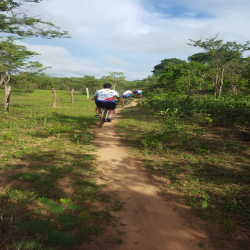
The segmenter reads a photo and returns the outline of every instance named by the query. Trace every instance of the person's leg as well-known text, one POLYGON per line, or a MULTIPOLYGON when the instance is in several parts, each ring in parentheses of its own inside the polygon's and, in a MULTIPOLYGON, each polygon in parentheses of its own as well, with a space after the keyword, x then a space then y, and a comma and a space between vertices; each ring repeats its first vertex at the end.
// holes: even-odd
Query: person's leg
POLYGON ((101 109, 102 105, 101 107, 102 104, 100 102, 96 102, 96 110, 95 108, 96 113, 96 117, 99 118, 100 116, 101 109))
POLYGON ((96 107, 96 114, 100 114, 101 108, 100 109, 97 105, 96 107))
POLYGON ((107 107, 108 111, 109 111, 107 121, 110 122, 112 121, 112 117, 115 113, 116 103, 109 103, 107 107))
POLYGON ((112 117, 115 113, 115 109, 113 110, 107 110, 109 111, 108 115, 107 122, 111 122, 112 121, 112 117))
POLYGON ((109 110, 109 112, 108 116, 112 118, 112 117, 115 113, 115 109, 113 110, 109 110))

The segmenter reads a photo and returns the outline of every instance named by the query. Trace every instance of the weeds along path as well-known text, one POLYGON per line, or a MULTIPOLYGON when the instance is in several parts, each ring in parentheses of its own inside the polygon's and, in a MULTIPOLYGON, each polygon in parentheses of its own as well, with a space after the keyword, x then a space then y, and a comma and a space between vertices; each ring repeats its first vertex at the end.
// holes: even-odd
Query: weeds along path
MULTIPOLYGON (((117 250, 185 250, 212 249, 207 247, 208 237, 196 227, 190 226, 188 222, 177 211, 171 202, 165 201, 162 197, 158 195, 159 190, 155 186, 151 184, 145 170, 140 162, 135 157, 131 156, 125 146, 121 143, 120 139, 116 133, 114 126, 121 119, 120 112, 123 107, 117 109, 112 123, 105 123, 102 129, 96 128, 96 138, 94 142, 98 147, 97 153, 100 163, 100 167, 102 171, 102 183, 108 184, 103 191, 116 197, 120 202, 124 204, 120 210, 115 213, 121 223, 126 225, 119 229, 126 232, 122 237, 124 243, 114 248, 117 250)), ((135 100, 131 105, 136 105, 135 100)))

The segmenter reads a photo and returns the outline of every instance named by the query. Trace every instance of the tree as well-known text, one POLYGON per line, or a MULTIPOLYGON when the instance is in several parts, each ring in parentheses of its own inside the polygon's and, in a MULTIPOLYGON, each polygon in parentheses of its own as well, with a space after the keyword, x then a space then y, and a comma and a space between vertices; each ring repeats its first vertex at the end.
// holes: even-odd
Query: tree
POLYGON ((164 68, 168 66, 176 65, 186 63, 186 61, 175 58, 170 58, 172 59, 167 59, 161 60, 161 63, 155 66, 154 65, 154 70, 152 71, 154 75, 158 75, 162 74, 164 68))
POLYGON ((109 76, 105 76, 101 78, 102 80, 111 82, 112 84, 113 89, 115 90, 117 85, 117 84, 121 84, 125 82, 125 78, 127 77, 125 77, 123 72, 109 72, 110 75, 109 76))
POLYGON ((176 92, 183 92, 186 96, 186 103, 193 92, 194 93, 200 90, 203 90, 203 85, 205 81, 205 77, 207 73, 208 67, 208 66, 198 62, 192 61, 192 62, 181 64, 176 65, 168 66, 164 68, 164 72, 160 77, 158 82, 167 88, 168 90, 176 92))
POLYGON ((17 38, 12 37, 8 37, 0 41, 0 85, 4 84, 6 100, 5 105, 5 112, 8 112, 9 99, 10 93, 10 87, 7 88, 7 85, 10 79, 11 75, 16 74, 16 75, 22 72, 40 72, 46 68, 42 68, 42 64, 38 62, 34 61, 27 61, 31 57, 38 54, 34 52, 27 50, 25 46, 18 45, 14 43, 17 38))
POLYGON ((34 37, 40 36, 46 38, 65 37, 69 37, 67 32, 65 31, 60 32, 58 27, 57 27, 52 23, 43 21, 41 18, 32 16, 29 15, 27 10, 23 8, 26 3, 38 3, 43 0, 0 0, 0 13, 1 11, 0 20, 0 32, 14 34, 16 34, 22 37, 34 37))
POLYGON ((193 55, 188 57, 188 61, 193 61, 205 64, 208 64, 211 60, 211 59, 208 53, 200 52, 202 53, 198 53, 194 54, 193 55))
POLYGON ((226 78, 227 83, 229 83, 229 88, 231 88, 234 94, 237 95, 238 95, 239 90, 243 90, 244 92, 247 88, 247 85, 249 77, 246 76, 248 72, 247 71, 248 66, 249 68, 250 62, 250 57, 246 58, 242 58, 238 59, 238 58, 233 60, 229 62, 225 70, 226 70, 227 73, 225 78, 226 78))
MULTIPOLYGON (((30 16, 28 11, 24 8, 26 3, 39 3, 43 0, 0 0, 0 32, 5 33, 15 34, 24 37, 36 37, 40 36, 46 38, 69 37, 67 32, 65 31, 60 32, 58 27, 56 27, 53 23, 44 21, 40 18, 36 16, 30 16)), ((41 68, 43 66, 37 62, 26 62, 27 59, 32 56, 37 54, 28 50, 23 46, 19 46, 14 44, 14 38, 9 37, 5 40, 1 41, 1 51, 0 70, 1 74, 0 79, 0 85, 4 83, 5 89, 5 95, 7 96, 5 100, 5 111, 8 111, 8 106, 10 95, 10 87, 7 87, 7 83, 9 82, 11 74, 16 74, 25 70, 29 69, 29 70, 41 68)))
POLYGON ((218 34, 213 38, 203 38, 197 41, 189 39, 192 42, 187 45, 202 48, 205 52, 210 60, 209 63, 213 67, 214 71, 213 83, 214 95, 215 98, 220 98, 224 81, 225 68, 228 63, 234 59, 241 58, 244 51, 250 50, 250 42, 248 41, 244 44, 238 44, 236 41, 223 43, 223 40, 217 40, 218 34))
POLYGON ((148 77, 141 80, 136 80, 134 81, 135 85, 134 87, 137 89, 142 89, 144 91, 146 90, 148 92, 154 92, 156 90, 158 82, 159 76, 158 76, 152 75, 154 76, 148 76, 148 77))
POLYGON ((84 78, 82 78, 84 86, 84 89, 87 88, 89 89, 90 93, 95 93, 96 90, 100 87, 100 83, 99 83, 98 79, 95 78, 95 76, 86 76, 85 74, 84 78))

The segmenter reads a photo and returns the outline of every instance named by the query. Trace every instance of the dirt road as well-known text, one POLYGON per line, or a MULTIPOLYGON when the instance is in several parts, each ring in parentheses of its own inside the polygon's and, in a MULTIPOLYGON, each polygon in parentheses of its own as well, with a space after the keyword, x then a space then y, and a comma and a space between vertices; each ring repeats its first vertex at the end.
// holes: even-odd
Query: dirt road
POLYGON ((190 225, 188 221, 179 214, 178 205, 163 199, 163 197, 158 195, 159 190, 152 184, 147 176, 146 171, 140 162, 128 152, 125 146, 121 142, 114 129, 115 124, 119 121, 121 108, 118 108, 113 121, 110 123, 106 123, 102 129, 97 128, 94 143, 99 146, 97 154, 101 163, 104 179, 108 181, 108 185, 104 191, 114 194, 124 205, 122 209, 115 214, 120 218, 120 223, 127 224, 121 229, 126 232, 123 237, 124 243, 116 248, 118 250, 185 250, 212 249, 208 247, 208 237, 199 229, 199 226, 190 225))

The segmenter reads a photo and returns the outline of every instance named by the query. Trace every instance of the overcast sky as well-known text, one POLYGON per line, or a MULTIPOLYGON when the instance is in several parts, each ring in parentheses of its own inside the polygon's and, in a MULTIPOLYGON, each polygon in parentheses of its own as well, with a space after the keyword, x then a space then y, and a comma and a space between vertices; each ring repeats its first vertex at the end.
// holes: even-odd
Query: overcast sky
POLYGON ((22 41, 28 48, 41 54, 33 59, 40 61, 45 66, 52 66, 52 69, 46 70, 45 73, 52 76, 67 77, 75 76, 80 77, 87 75, 99 78, 112 72, 124 72, 127 80, 136 80, 145 78, 152 74, 153 67, 166 58, 175 58, 186 60, 189 56, 202 50, 187 45, 189 39, 196 40, 202 38, 211 38, 220 33, 218 38, 227 41, 236 41, 240 43, 244 43, 249 40, 250 6, 249 0, 163 0, 58 0, 44 0, 39 4, 33 4, 32 11, 41 14, 43 21, 50 21, 63 30, 67 30, 72 38, 68 39, 56 39, 30 38, 22 41))

